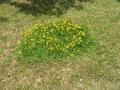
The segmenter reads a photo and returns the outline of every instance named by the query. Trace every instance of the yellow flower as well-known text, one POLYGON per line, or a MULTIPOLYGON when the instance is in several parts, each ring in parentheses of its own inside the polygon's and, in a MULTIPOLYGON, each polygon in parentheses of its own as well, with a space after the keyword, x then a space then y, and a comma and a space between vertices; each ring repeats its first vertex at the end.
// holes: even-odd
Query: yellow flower
POLYGON ((71 46, 67 45, 66 48, 69 48, 71 46))
POLYGON ((83 31, 82 34, 82 36, 85 36, 86 35, 83 31))
POLYGON ((40 24, 35 24, 35 27, 38 27, 39 25, 40 24))

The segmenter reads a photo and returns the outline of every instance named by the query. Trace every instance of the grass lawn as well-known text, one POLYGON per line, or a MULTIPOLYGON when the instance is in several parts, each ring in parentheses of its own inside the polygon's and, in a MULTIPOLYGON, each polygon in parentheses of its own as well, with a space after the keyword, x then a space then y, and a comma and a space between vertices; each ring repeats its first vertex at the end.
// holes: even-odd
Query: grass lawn
MULTIPOLYGON (((28 65, 19 63, 16 56, 14 52, 20 37, 20 32, 30 27, 36 23, 41 22, 47 21, 50 17, 52 15, 51 11, 47 10, 46 12, 40 11, 36 8, 31 7, 33 6, 28 6, 26 0, 1 0, 0 3, 0 90, 120 90, 120 0, 95 0, 83 2, 80 2, 80 8, 72 7, 67 8, 65 13, 62 13, 60 16, 56 15, 60 13, 60 12, 53 14, 61 18, 67 18, 73 20, 74 22, 81 23, 87 25, 89 29, 91 34, 95 37, 98 42, 98 44, 87 48, 87 50, 83 52, 84 53, 76 58, 73 58, 69 60, 58 61, 42 62, 38 64, 30 64, 28 65)), ((54 12, 54 7, 53 10, 54 12)), ((31 58, 34 59, 36 58, 31 58)))

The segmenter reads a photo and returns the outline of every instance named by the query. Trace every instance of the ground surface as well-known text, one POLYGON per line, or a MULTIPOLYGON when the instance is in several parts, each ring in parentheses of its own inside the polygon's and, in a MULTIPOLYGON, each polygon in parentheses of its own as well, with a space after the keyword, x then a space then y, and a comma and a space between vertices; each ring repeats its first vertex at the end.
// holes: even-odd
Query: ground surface
POLYGON ((88 48, 86 52, 85 51, 83 55, 77 57, 72 60, 65 60, 62 62, 60 61, 56 62, 42 63, 31 65, 24 65, 19 63, 14 53, 13 52, 16 46, 19 39, 19 35, 21 31, 32 26, 35 23, 44 21, 48 19, 50 15, 49 11, 49 9, 47 13, 40 12, 40 11, 28 6, 25 4, 25 0, 3 0, 1 1, 0 2, 0 90, 120 90, 120 34, 120 1, 114 0, 93 0, 93 2, 85 2, 81 3, 82 7, 81 9, 77 9, 74 7, 69 7, 66 12, 60 16, 59 17, 69 18, 78 23, 86 24, 89 28, 92 35, 94 35, 99 43, 99 45, 88 48), (14 2, 17 1, 19 2, 14 2))

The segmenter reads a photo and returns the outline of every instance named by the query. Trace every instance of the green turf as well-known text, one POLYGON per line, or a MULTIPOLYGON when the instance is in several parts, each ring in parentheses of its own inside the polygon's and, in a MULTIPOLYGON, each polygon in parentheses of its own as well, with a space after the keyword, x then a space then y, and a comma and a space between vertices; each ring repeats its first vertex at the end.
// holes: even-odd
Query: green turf
MULTIPOLYGON (((119 0, 94 0, 86 2, 80 2, 80 7, 83 7, 79 9, 75 7, 70 7, 66 9, 65 13, 61 14, 58 16, 59 12, 51 13, 47 8, 47 11, 41 12, 38 10, 34 10, 34 8, 26 6, 27 1, 23 0, 2 0, 0 3, 0 90, 119 90, 120 88, 120 81, 119 83, 120 77, 120 4, 119 0), (99 44, 94 45, 90 47, 81 55, 76 58, 61 61, 57 60, 52 62, 52 61, 29 65, 19 63, 15 54, 14 53, 16 47, 20 36, 20 32, 28 28, 32 27, 33 24, 49 20, 51 15, 54 15, 59 17, 66 18, 70 19, 77 23, 81 23, 87 25, 89 29, 91 34, 95 37, 99 44)), ((54 7, 53 10, 54 11, 54 7)))

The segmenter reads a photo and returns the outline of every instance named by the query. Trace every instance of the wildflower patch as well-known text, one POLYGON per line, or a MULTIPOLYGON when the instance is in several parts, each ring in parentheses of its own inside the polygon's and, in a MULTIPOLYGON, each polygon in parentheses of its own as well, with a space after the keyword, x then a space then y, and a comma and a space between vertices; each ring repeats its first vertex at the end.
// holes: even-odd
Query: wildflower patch
POLYGON ((36 24, 30 29, 26 31, 22 32, 20 41, 19 46, 19 51, 21 55, 25 57, 28 56, 33 56, 41 58, 52 57, 52 58, 63 57, 67 57, 75 55, 80 53, 82 44, 85 42, 86 42, 86 36, 88 35, 87 31, 88 32, 86 27, 76 24, 72 23, 71 21, 65 20, 56 20, 54 21, 50 21, 46 23, 42 24, 36 24))

